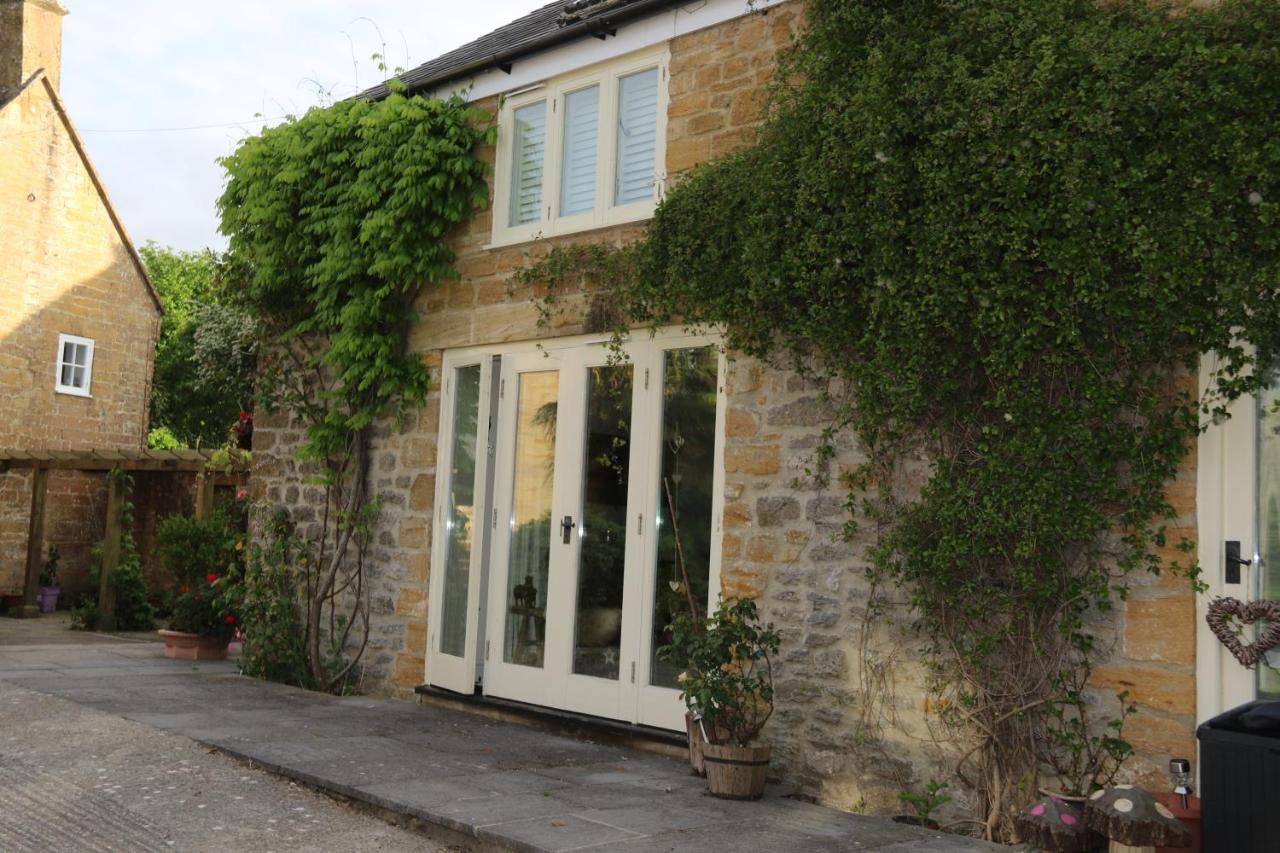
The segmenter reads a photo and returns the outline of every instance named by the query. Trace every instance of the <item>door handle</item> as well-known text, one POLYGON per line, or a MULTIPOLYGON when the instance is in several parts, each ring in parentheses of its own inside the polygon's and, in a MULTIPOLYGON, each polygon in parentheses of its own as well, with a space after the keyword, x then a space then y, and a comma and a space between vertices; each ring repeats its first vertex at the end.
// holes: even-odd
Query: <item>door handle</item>
POLYGON ((1225 542, 1224 566, 1225 572, 1224 583, 1237 584, 1241 583, 1241 567, 1247 567, 1252 565, 1252 561, 1241 557, 1240 541, 1231 540, 1225 542))
POLYGON ((562 535, 563 544, 570 544, 572 532, 574 528, 574 522, 572 516, 565 515, 560 523, 562 535))

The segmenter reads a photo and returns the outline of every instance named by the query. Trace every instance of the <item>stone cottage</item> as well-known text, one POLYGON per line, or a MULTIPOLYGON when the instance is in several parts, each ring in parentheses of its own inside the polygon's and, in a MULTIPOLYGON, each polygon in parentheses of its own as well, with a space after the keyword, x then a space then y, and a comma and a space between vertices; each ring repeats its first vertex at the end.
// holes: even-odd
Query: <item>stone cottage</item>
MULTIPOLYGON (((864 632, 865 574, 860 548, 836 539, 844 514, 841 493, 814 485, 810 453, 830 415, 819 394, 796 375, 716 350, 716 336, 675 329, 634 335, 624 364, 611 363, 585 294, 570 294, 552 323, 540 326, 535 292, 511 275, 566 242, 624 244, 640 235, 663 194, 690 167, 750 142, 777 56, 804 24, 798 2, 623 0, 560 0, 402 75, 411 92, 443 95, 457 91, 498 116, 498 142, 483 155, 492 165, 492 209, 475 215, 453 238, 461 279, 423 294, 412 344, 434 371, 430 403, 400 428, 379 431, 371 477, 383 510, 374 535, 374 630, 366 660, 366 685, 407 694, 421 685, 660 729, 683 728, 673 672, 654 656, 681 593, 670 519, 675 508, 696 594, 706 603, 721 595, 755 595, 786 638, 778 673, 778 713, 768 732, 781 775, 824 802, 847 808, 893 806, 896 792, 947 773, 931 740, 940 727, 909 640, 889 629, 864 632)), ((1257 561, 1233 576, 1224 563, 1224 541, 1267 556, 1280 545, 1271 533, 1275 477, 1280 444, 1248 402, 1227 426, 1208 433, 1170 490, 1181 533, 1198 542, 1210 595, 1196 599, 1184 580, 1151 577, 1122 605, 1114 624, 1111 656, 1094 674, 1102 691, 1128 691, 1139 712, 1125 729, 1138 754, 1125 765, 1127 777, 1163 787, 1169 757, 1195 757, 1194 724, 1258 693, 1279 689, 1226 660, 1198 616, 1213 593, 1247 596, 1256 586, 1257 561)), ((272 502, 315 502, 290 456, 302 436, 286 419, 261 417, 254 437, 255 481, 272 502)), ((837 457, 831 471, 859 460, 837 457)))
MULTIPOLYGON (((161 315, 160 301, 59 95, 62 17, 68 12, 57 0, 0 0, 0 393, 6 401, 6 416, 0 420, 0 448, 24 450, 142 449, 146 440, 153 353, 161 315)), ((63 586, 75 587, 87 577, 92 548, 101 538, 105 490, 102 474, 55 470, 49 477, 45 542, 60 544, 63 586)), ((0 476, 0 595, 22 593, 32 475, 16 471, 0 476)))

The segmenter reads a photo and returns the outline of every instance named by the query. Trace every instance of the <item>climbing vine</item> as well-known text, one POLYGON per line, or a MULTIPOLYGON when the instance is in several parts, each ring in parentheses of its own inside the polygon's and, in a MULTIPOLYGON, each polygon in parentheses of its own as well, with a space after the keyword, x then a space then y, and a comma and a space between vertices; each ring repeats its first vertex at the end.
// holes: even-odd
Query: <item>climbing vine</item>
MULTIPOLYGON (((978 820, 988 837, 1010 837, 1009 809, 1025 804, 1045 767, 1078 766, 1051 751, 1072 745, 1045 732, 1086 709, 1079 692, 1106 642, 1106 614, 1142 572, 1181 571, 1196 581, 1193 560, 1163 566, 1156 554, 1174 514, 1165 492, 1200 430, 1231 400, 1260 388, 1280 347, 1280 118, 1274 103, 1280 71, 1280 6, 1270 0, 1226 0, 1205 10, 1126 0, 810 0, 806 33, 784 61, 757 144, 692 171, 661 204, 647 238, 623 251, 561 250, 525 275, 556 290, 579 278, 606 277, 626 323, 710 323, 724 328, 730 349, 790 365, 829 387, 838 414, 822 457, 855 443, 870 462, 844 476, 852 515, 848 532, 875 530, 869 575, 907 590, 938 702, 962 739, 956 774, 979 798, 978 820), (1212 368, 1206 392, 1195 384, 1202 360, 1212 368), (923 484, 906 475, 924 463, 923 484)), ((1104 774, 1123 745, 1096 759, 1104 774)))
POLYGON ((333 690, 343 685, 362 655, 369 632, 369 590, 364 574, 370 520, 377 509, 367 483, 371 431, 377 420, 398 417, 424 402, 428 384, 427 366, 407 345, 418 292, 456 276, 453 254, 445 239, 451 228, 487 202, 486 165, 475 157, 478 146, 493 139, 491 119, 459 98, 433 99, 396 92, 379 101, 355 99, 316 108, 245 140, 223 161, 228 183, 219 203, 222 230, 230 239, 226 274, 237 297, 261 323, 271 339, 260 358, 260 388, 269 406, 287 411, 306 433, 298 457, 309 465, 325 495, 318 533, 292 553, 311 555, 300 570, 304 576, 306 652, 314 681, 333 690), (344 661, 329 652, 332 647, 350 651, 344 661))

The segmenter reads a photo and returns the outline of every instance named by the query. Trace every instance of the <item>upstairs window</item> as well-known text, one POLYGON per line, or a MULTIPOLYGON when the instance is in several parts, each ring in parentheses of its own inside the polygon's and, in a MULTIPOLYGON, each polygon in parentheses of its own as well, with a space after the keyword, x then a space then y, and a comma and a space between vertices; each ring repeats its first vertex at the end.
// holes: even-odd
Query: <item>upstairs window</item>
POLYGON ((55 383, 55 392, 88 397, 90 393, 94 345, 94 340, 65 334, 61 334, 58 339, 57 368, 55 383))
POLYGON ((633 56, 542 84, 507 98, 500 116, 492 245, 502 245, 650 218, 662 189, 666 115, 666 50, 633 56))

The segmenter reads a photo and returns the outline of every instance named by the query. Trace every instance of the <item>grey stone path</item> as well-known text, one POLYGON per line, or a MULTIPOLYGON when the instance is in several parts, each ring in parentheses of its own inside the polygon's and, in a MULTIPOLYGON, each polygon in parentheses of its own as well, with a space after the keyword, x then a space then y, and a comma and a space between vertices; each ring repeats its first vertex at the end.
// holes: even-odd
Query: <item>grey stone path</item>
MULTIPOLYGON (((120 641, 79 644, 13 645, 12 629, 0 627, 0 691, 6 682, 194 740, 293 779, 453 833, 476 849, 535 851, 595 850, 634 853, 689 851, 950 851, 995 849, 991 845, 799 802, 771 793, 758 803, 727 802, 708 797, 682 761, 547 733, 470 714, 403 701, 328 696, 240 677, 232 663, 178 663, 164 659, 156 643, 120 641)), ((0 762, 0 786, 9 769, 0 762)))

